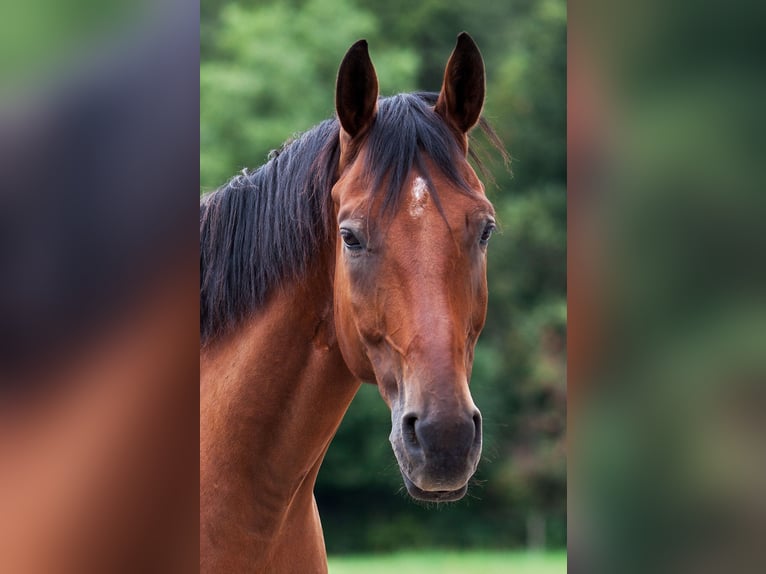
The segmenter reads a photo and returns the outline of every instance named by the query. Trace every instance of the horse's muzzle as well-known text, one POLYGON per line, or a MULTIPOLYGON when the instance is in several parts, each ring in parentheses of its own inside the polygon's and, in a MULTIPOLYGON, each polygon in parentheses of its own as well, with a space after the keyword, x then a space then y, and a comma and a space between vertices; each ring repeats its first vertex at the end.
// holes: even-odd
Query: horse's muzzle
POLYGON ((410 412, 401 417, 393 416, 394 422, 390 439, 408 491, 413 498, 435 502, 458 500, 465 495, 468 482, 476 470, 480 458, 482 442, 481 415, 475 408, 459 413, 420 415, 410 412))

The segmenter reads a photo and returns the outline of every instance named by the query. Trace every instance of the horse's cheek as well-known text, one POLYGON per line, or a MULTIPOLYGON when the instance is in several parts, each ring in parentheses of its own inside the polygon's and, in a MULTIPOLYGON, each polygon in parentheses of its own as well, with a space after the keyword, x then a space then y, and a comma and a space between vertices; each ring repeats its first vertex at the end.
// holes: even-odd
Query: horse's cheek
POLYGON ((367 381, 375 378, 359 334, 359 330, 353 314, 351 301, 344 297, 338 298, 336 289, 336 298, 334 310, 336 335, 341 353, 349 369, 358 379, 367 381))

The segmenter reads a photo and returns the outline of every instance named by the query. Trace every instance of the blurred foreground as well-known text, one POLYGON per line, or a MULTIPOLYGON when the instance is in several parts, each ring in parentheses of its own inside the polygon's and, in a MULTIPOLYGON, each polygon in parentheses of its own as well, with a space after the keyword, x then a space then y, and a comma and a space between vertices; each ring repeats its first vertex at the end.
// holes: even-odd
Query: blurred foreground
POLYGON ((0 416, 0 572, 31 574, 189 572, 197 568, 198 509, 198 250, 197 246, 198 132, 198 6, 172 1, 155 2, 151 6, 86 2, 32 2, 3 6, 0 27, 4 55, 0 62, 0 416))
POLYGON ((393 554, 367 555, 329 556, 329 574, 388 574, 392 572, 399 574, 463 574, 470 573, 493 574, 565 574, 567 570, 566 552, 484 552, 424 551, 422 552, 406 552, 393 554))

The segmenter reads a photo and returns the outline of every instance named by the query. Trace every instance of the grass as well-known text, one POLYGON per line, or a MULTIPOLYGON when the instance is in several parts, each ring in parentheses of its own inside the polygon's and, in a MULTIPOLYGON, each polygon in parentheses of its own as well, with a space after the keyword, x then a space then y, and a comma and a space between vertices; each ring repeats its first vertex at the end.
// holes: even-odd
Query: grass
POLYGON ((427 551, 423 552, 404 552, 392 554, 335 556, 329 557, 329 574, 427 574, 431 573, 446 574, 565 574, 567 570, 566 552, 482 551, 459 552, 455 551, 427 551))

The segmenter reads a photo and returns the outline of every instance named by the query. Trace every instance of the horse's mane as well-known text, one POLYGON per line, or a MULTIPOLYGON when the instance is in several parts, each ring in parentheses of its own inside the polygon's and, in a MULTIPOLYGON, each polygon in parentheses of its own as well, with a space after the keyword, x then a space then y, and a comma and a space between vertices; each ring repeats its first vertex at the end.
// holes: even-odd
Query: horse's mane
MULTIPOLYGON (((268 162, 253 172, 245 170, 218 190, 204 196, 200 202, 200 330, 202 346, 224 334, 265 303, 272 291, 284 282, 300 277, 334 232, 330 191, 336 180, 339 157, 339 121, 333 117, 283 145, 281 149, 270 154, 268 162)), ((466 193, 472 192, 456 167, 456 154, 462 153, 450 128, 433 110, 437 95, 433 93, 399 94, 380 99, 376 118, 365 143, 365 174, 372 190, 382 190, 384 211, 394 209, 409 171, 415 166, 433 189, 425 162, 426 155, 439 171, 466 193)), ((483 119, 481 126, 494 146, 507 158, 497 137, 483 119)), ((436 204, 441 209, 437 194, 432 193, 436 204)))

